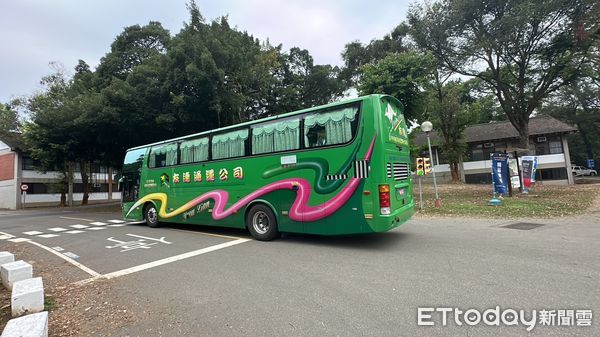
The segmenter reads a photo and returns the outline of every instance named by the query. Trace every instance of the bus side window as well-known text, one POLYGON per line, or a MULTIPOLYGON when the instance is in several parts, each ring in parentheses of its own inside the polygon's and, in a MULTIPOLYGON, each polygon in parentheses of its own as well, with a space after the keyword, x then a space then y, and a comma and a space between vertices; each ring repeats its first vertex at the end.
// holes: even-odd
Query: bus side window
POLYGON ((345 108, 310 114, 305 117, 304 122, 304 127, 305 143, 308 148, 347 143, 351 140, 353 135, 356 131, 358 106, 351 106, 345 108))

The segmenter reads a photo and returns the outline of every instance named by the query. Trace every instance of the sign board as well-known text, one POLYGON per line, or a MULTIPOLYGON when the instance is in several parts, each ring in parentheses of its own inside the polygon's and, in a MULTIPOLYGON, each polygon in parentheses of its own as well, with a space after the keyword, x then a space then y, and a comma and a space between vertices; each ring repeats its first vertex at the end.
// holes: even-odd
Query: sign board
POLYGON ((21 184, 20 188, 22 192, 23 191, 27 191, 29 187, 27 184, 21 184))
POLYGON ((595 160, 593 159, 587 159, 587 167, 591 169, 595 168, 595 160))

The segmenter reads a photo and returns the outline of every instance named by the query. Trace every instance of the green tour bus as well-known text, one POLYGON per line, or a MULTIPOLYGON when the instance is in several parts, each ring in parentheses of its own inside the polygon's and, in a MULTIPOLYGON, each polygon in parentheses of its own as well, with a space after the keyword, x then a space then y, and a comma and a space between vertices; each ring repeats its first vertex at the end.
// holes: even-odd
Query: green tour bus
POLYGON ((124 220, 144 221, 153 228, 162 223, 178 223, 247 228, 254 238, 260 240, 271 240, 281 232, 305 233, 327 235, 382 232, 398 226, 411 217, 414 208, 407 129, 400 101, 388 95, 370 95, 325 105, 132 148, 126 152, 122 173, 122 203, 124 220))

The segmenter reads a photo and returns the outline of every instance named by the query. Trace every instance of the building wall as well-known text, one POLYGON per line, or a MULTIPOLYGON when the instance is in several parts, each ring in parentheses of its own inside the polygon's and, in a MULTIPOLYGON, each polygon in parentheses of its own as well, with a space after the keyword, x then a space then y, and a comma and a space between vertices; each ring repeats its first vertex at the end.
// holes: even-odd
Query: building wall
POLYGON ((0 149, 0 209, 17 209, 17 181, 15 172, 17 171, 18 157, 16 153, 7 148, 0 149))
MULTIPOLYGON (((560 168, 561 169, 567 169, 567 165, 564 154, 560 153, 561 154, 539 155, 538 158, 538 165, 539 170, 560 168)), ((491 176, 491 160, 483 160, 481 161, 471 161, 463 163, 464 172, 468 182, 470 175, 482 175, 486 174, 491 176)), ((434 165, 437 181, 444 183, 451 181, 450 169, 448 164, 434 165)), ((568 175, 570 175, 570 171, 567 171, 567 176, 565 179, 547 180, 541 180, 545 183, 556 184, 569 184, 568 175)), ((427 179, 431 179, 430 175, 425 178, 427 179)), ((519 158, 519 164, 521 164, 521 158, 519 158)))
MULTIPOLYGON (((49 206, 57 206, 60 202, 60 194, 28 194, 26 197, 26 207, 49 206)), ((108 201, 108 192, 96 192, 89 195, 89 201, 108 201)), ((75 205, 79 204, 83 197, 83 193, 73 193, 73 199, 75 205)), ((121 199, 121 192, 113 192, 112 197, 113 201, 117 201, 121 199)))

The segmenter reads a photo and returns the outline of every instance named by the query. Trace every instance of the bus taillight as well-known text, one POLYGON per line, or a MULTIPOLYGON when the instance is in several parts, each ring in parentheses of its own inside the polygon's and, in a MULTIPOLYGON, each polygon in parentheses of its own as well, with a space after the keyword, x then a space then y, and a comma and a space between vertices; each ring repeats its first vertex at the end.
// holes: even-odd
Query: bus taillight
POLYGON ((379 185, 379 195, 380 213, 383 215, 389 215, 390 213, 390 189, 389 185, 385 184, 383 185, 379 185))

